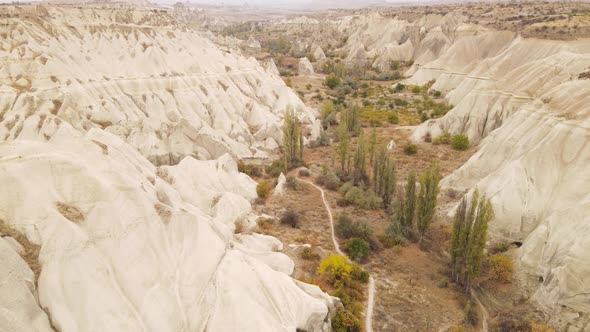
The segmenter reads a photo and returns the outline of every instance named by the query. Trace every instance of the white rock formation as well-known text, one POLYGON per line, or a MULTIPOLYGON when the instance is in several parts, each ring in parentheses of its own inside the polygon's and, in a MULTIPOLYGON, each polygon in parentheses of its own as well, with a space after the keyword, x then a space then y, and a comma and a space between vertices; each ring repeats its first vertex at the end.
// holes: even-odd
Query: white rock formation
POLYGON ((281 126, 284 109, 290 104, 306 124, 313 124, 317 111, 307 108, 294 92, 278 77, 269 75, 256 61, 221 51, 212 43, 195 32, 177 28, 174 19, 160 12, 130 10, 121 12, 93 7, 71 8, 67 11, 45 6, 2 6, 1 10, 11 17, 11 26, 0 26, 0 31, 4 36, 0 56, 3 64, 0 68, 0 107, 4 112, 0 124, 0 139, 12 140, 18 138, 45 140, 55 134, 68 123, 81 132, 94 128, 102 128, 119 136, 156 164, 175 164, 185 156, 193 156, 199 159, 211 159, 229 153, 237 157, 271 157, 281 140, 281 126), (112 26, 96 31, 96 26, 115 21, 112 26))
POLYGON ((298 69, 298 74, 302 76, 307 75, 311 75, 315 74, 313 67, 311 63, 307 57, 304 57, 299 60, 298 69))
MULTIPOLYGON (((284 256, 250 241, 234 242, 234 223, 250 211, 250 201, 255 197, 255 182, 237 171, 236 163, 227 155, 216 161, 198 161, 189 157, 176 166, 155 167, 120 139, 99 129, 92 129, 83 137, 54 138, 49 142, 18 140, 0 145, 0 183, 10 186, 12 190, 0 192, 0 218, 42 244, 39 260, 43 267, 38 283, 39 303, 51 316, 52 324, 61 331, 126 331, 142 329, 163 331, 196 330, 220 331, 257 330, 290 331, 296 327, 322 330, 332 298, 316 290, 309 292, 284 274, 292 272, 292 263, 284 256)), ((9 313, 23 315, 24 308, 35 309, 26 312, 39 320, 22 324, 38 324, 40 331, 48 331, 44 314, 25 297, 23 287, 9 287, 19 280, 17 275, 8 276, 16 281, 0 286, 0 293, 19 298, 9 313)), ((3 271, 25 271, 22 260, 3 260, 3 271)), ((26 273, 20 280, 31 280, 26 273)))
POLYGON ((273 59, 271 57, 266 63, 265 68, 269 74, 280 76, 280 73, 273 59))
POLYGON ((285 190, 286 180, 286 178, 284 174, 282 172, 278 178, 277 184, 273 192, 273 195, 278 196, 283 194, 285 190))
POLYGON ((7 238, 0 238, 0 331, 228 331, 328 331, 335 300, 316 287, 292 280, 293 262, 280 252, 282 245, 278 240, 260 235, 235 235, 237 225, 248 228, 254 222, 250 202, 255 199, 256 182, 238 171, 233 156, 267 157, 281 140, 282 112, 290 103, 303 120, 320 128, 314 115, 276 75, 271 75, 255 61, 219 50, 211 41, 177 23, 164 12, 127 8, 28 5, 22 6, 0 6, 0 15, 11 23, 0 27, 0 139, 0 185, 10 190, 0 190, 0 220, 40 246, 38 262, 42 268, 37 281, 30 269, 18 253, 20 247, 7 238))
POLYGON ((320 46, 318 46, 315 50, 313 54, 313 55, 317 62, 318 61, 324 60, 326 57, 325 53, 324 52, 320 46))
POLYGON ((246 42, 246 46, 250 48, 257 49, 261 49, 261 45, 259 41, 257 40, 252 36, 250 36, 248 40, 246 42))

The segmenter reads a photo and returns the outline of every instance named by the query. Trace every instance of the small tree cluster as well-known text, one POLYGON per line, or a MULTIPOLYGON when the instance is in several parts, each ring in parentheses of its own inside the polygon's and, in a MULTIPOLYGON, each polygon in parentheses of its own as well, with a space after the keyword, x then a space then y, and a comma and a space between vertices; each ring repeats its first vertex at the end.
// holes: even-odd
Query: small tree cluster
POLYGON ((440 190, 439 184, 440 178, 439 167, 436 165, 429 168, 422 173, 420 177, 420 191, 417 200, 417 209, 416 214, 417 228, 420 236, 423 236, 432 222, 437 202, 437 197, 440 190))
POLYGON ((485 197, 480 197, 477 189, 473 194, 469 209, 465 197, 461 202, 454 217, 452 238, 450 251, 451 255, 451 259, 452 275, 455 280, 469 289, 472 281, 479 275, 484 252, 487 234, 488 223, 493 218, 494 214, 492 206, 489 200, 485 197))
POLYGON ((288 170, 303 160, 303 134, 302 134, 300 122, 292 108, 289 105, 285 114, 283 129, 283 140, 285 164, 288 170))

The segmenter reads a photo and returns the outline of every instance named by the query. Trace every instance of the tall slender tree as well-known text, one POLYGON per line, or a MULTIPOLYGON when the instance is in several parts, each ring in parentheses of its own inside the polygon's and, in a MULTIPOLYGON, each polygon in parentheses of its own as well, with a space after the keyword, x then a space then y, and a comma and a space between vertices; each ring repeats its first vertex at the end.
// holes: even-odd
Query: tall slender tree
POLYGON ((494 212, 490 201, 484 196, 480 198, 477 188, 472 195, 469 211, 467 213, 467 199, 463 198, 457 210, 454 218, 450 252, 451 258, 452 275, 454 279, 468 290, 471 286, 472 281, 479 275, 483 258, 487 235, 488 223, 494 218, 494 212))
POLYGON ((411 228, 413 223, 415 213, 416 201, 416 173, 413 168, 409 173, 405 190, 406 190, 405 195, 405 204, 404 215, 405 213, 404 219, 406 222, 406 228, 411 228))
POLYGON ((358 185, 366 179, 366 140, 362 132, 359 137, 357 146, 354 157, 353 184, 358 185))
POLYGON ((371 135, 369 141, 369 164, 372 164, 374 160, 375 156, 376 144, 377 139, 376 136, 376 128, 374 125, 372 128, 371 135))
POLYGON ((439 185, 440 177, 438 164, 429 168, 422 173, 420 177, 420 191, 418 196, 416 217, 418 230, 421 236, 425 236, 424 235, 432 222, 437 202, 437 198, 439 191, 439 185))
POLYGON ((392 196, 396 186, 395 167, 394 163, 385 146, 381 146, 379 152, 374 161, 373 166, 373 187, 376 194, 381 197, 385 205, 388 206, 391 204, 392 196))
POLYGON ((302 161, 303 143, 303 139, 301 131, 299 119, 297 117, 291 106, 289 105, 286 110, 284 119, 283 130, 283 145, 285 153, 285 167, 290 168, 299 161, 302 161))
POLYGON ((349 135, 347 127, 345 122, 341 121, 338 128, 338 153, 341 164, 342 171, 344 172, 346 164, 348 160, 349 139, 349 135))

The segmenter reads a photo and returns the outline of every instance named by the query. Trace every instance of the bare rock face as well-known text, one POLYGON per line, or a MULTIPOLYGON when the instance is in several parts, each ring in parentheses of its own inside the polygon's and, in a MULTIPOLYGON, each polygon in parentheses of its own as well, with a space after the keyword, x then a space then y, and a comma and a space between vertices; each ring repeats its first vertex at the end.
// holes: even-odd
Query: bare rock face
POLYGON ((279 251, 283 245, 275 238, 251 234, 234 234, 241 228, 249 229, 256 218, 251 209, 257 183, 237 170, 235 157, 270 157, 281 141, 283 111, 290 104, 304 122, 316 124, 315 116, 284 83, 253 60, 219 49, 202 35, 185 28, 163 12, 124 7, 25 6, 1 6, 0 12, 10 23, 0 27, 0 139, 0 185, 11 190, 0 190, 0 230, 11 229, 23 243, 0 237, 0 326, 10 331, 289 331, 330 331, 330 316, 335 309, 334 299, 317 288, 291 279, 294 263, 279 251), (28 244, 37 248, 31 256, 28 244))
POLYGON ((318 61, 324 60, 326 58, 326 54, 325 56, 324 52, 320 46, 318 46, 315 50, 313 54, 313 55, 317 62, 318 61))
POLYGON ((304 122, 319 128, 315 115, 279 77, 271 76, 253 59, 246 59, 236 54, 222 51, 198 33, 179 28, 173 18, 162 13, 134 10, 118 11, 89 7, 62 11, 52 7, 4 6, 0 9, 11 17, 11 25, 0 27, 6 36, 4 42, 17 46, 0 48, 0 56, 5 64, 0 69, 1 108, 5 111, 0 123, 0 138, 5 140, 24 139, 47 140, 69 127, 83 133, 92 128, 100 128, 118 135, 156 164, 176 164, 186 156, 202 159, 216 158, 226 153, 241 158, 247 157, 266 158, 273 156, 282 136, 280 130, 284 110, 290 104, 304 122), (96 31, 95 27, 112 20, 114 26, 96 31))
POLYGON ((298 74, 303 76, 304 75, 311 75, 315 74, 313 67, 311 63, 307 57, 304 57, 300 59, 298 67, 298 74))
POLYGON ((252 36, 250 36, 248 40, 246 42, 246 46, 250 48, 257 49, 261 49, 261 45, 259 41, 257 40, 252 36))
POLYGON ((279 76, 280 74, 280 73, 273 59, 269 59, 266 64, 265 67, 268 73, 279 76))

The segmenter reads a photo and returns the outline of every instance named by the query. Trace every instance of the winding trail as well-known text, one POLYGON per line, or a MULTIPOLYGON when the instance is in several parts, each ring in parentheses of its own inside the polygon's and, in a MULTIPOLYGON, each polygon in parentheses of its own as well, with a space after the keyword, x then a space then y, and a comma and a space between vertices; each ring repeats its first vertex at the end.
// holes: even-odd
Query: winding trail
MULTIPOLYGON (((324 190, 320 187, 310 181, 304 180, 297 177, 297 180, 303 182, 312 186, 320 191, 323 203, 329 216, 330 226, 331 232, 331 236, 335 250, 338 254, 344 257, 348 258, 341 250, 335 236, 333 216, 331 209, 326 199, 324 190)), ((375 282, 373 277, 369 274, 368 287, 367 306, 366 310, 365 319, 365 332, 373 332, 372 326, 372 322, 374 303, 375 282)))

